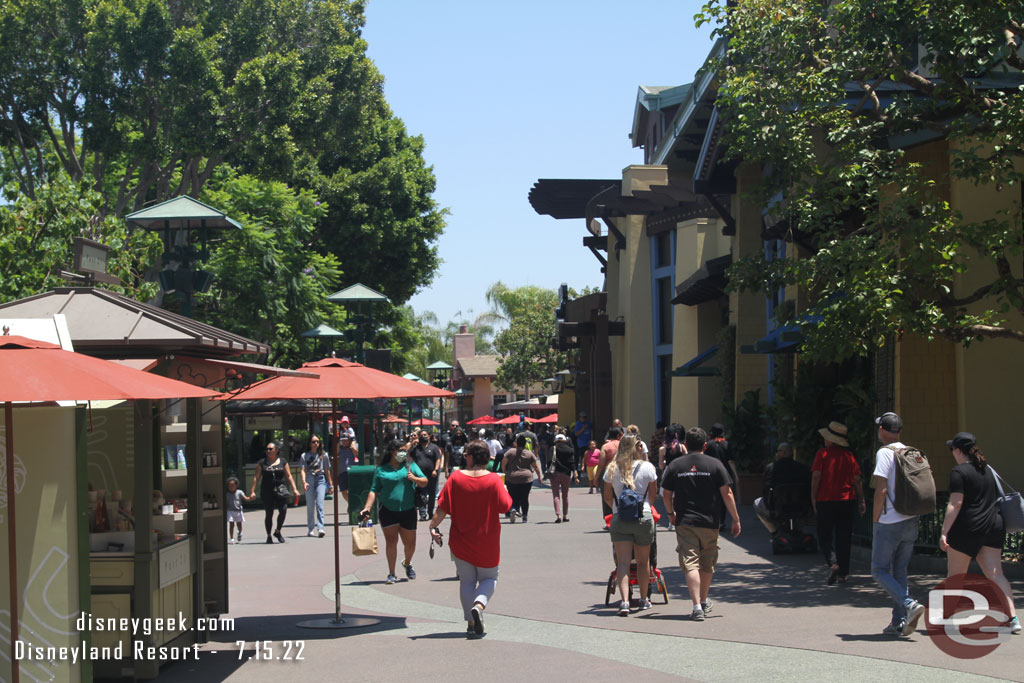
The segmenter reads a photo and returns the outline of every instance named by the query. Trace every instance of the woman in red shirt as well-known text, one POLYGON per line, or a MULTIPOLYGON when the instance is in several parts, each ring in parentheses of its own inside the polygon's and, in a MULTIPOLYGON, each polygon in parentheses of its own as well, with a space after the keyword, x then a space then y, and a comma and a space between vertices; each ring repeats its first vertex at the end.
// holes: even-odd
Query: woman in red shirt
POLYGON ((834 421, 818 431, 824 440, 824 447, 817 452, 812 466, 811 499, 817 518, 819 548, 823 553, 829 567, 828 584, 845 583, 849 572, 853 520, 856 510, 862 516, 866 509, 860 470, 856 457, 848 447, 846 425, 834 421))
POLYGON ((481 440, 474 440, 465 447, 466 468, 453 473, 447 480, 437 501, 437 507, 429 526, 432 541, 442 538, 437 526, 450 514, 449 541, 460 581, 460 597, 467 624, 467 635, 472 638, 484 635, 482 615, 495 590, 498 574, 500 555, 500 517, 510 509, 512 500, 499 475, 489 472, 487 468, 491 455, 488 445, 481 440))

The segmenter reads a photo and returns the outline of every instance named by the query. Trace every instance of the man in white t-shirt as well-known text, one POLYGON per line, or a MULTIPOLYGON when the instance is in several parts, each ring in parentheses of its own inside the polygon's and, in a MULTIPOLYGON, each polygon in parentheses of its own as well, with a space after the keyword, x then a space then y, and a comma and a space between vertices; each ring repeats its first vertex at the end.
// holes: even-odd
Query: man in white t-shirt
POLYGON ((894 449, 907 447, 899 440, 903 425, 901 418, 896 413, 888 412, 875 419, 878 426, 878 438, 883 446, 877 450, 873 481, 875 489, 873 507, 872 575, 892 597, 894 605, 890 624, 882 630, 884 634, 896 636, 907 636, 914 632, 925 609, 921 603, 909 596, 908 567, 919 532, 919 517, 901 514, 894 509, 891 492, 895 489, 894 449))

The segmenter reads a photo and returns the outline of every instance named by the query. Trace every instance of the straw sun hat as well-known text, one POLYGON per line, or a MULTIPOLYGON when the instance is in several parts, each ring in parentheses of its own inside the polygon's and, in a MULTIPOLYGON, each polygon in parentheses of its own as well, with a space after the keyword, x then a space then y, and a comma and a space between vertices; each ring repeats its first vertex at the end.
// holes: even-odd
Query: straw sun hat
POLYGON ((846 425, 832 420, 827 427, 818 430, 820 435, 825 439, 834 444, 845 447, 850 447, 847 438, 848 431, 846 425))

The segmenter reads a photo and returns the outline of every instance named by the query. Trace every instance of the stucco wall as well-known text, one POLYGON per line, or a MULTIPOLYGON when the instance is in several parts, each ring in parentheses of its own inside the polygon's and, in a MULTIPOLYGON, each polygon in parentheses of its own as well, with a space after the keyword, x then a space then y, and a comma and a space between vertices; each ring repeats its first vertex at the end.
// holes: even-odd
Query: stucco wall
MULTIPOLYGON (((1017 488, 1024 486, 1024 459, 1020 458, 1020 381, 1024 374, 1024 344, 1014 340, 988 339, 974 344, 966 350, 957 344, 954 352, 956 372, 958 379, 958 419, 955 431, 964 430, 973 432, 979 440, 979 445, 994 467, 1017 488)), ((968 221, 982 220, 1002 210, 1008 210, 1020 220, 1020 190, 1015 186, 999 190, 990 185, 977 185, 963 181, 953 181, 950 185, 950 200, 953 208, 960 211, 968 221)), ((968 270, 957 280, 956 293, 963 295, 990 281, 995 272, 990 259, 970 258, 968 270)), ((1007 325, 1019 330, 1024 329, 1024 318, 1010 312, 1006 317, 1007 325)), ((1011 256, 1011 265, 1017 277, 1021 277, 1021 260, 1011 256)), ((981 304, 968 308, 972 313, 981 309, 981 304)))

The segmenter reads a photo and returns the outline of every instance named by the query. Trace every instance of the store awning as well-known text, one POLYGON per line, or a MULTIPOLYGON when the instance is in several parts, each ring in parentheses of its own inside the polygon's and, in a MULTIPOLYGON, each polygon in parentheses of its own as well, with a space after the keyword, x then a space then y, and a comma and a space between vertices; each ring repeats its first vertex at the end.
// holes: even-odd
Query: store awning
POLYGON ((777 328, 751 345, 743 345, 739 348, 742 353, 795 353, 804 336, 802 326, 821 324, 822 317, 817 315, 800 317, 800 323, 791 323, 777 328))
POLYGON ((707 349, 672 371, 671 376, 676 377, 696 377, 717 376, 721 375, 720 367, 714 366, 703 365, 713 358, 720 348, 717 344, 707 349))
POLYGON ((722 296, 728 281, 725 272, 732 263, 731 253, 723 256, 707 260, 703 266, 676 287, 676 296, 672 299, 671 303, 691 306, 714 300, 722 296))

